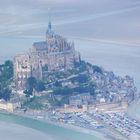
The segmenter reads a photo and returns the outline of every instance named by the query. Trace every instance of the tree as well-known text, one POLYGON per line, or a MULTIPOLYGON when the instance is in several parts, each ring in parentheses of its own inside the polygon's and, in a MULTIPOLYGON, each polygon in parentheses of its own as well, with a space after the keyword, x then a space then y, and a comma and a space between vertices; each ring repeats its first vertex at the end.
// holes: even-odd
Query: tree
POLYGON ((0 82, 5 82, 12 78, 13 78, 13 65, 12 61, 9 60, 5 61, 6 62, 2 65, 0 65, 0 82))
POLYGON ((61 87, 63 85, 58 81, 57 81, 53 84, 57 87, 61 87))
POLYGON ((37 81, 35 77, 29 77, 27 80, 28 87, 29 85, 31 88, 35 88, 37 83, 37 81))
POLYGON ((34 90, 30 88, 30 89, 27 90, 27 88, 24 92, 28 98, 31 94, 32 96, 33 91, 34 90))
POLYGON ((26 90, 23 92, 28 96, 32 95, 34 89, 35 90, 38 92, 42 92, 41 91, 45 90, 45 86, 43 82, 42 81, 38 81, 35 77, 29 77, 26 82, 26 90))
POLYGON ((90 82, 89 86, 89 90, 90 94, 94 96, 95 94, 96 84, 94 82, 90 82))
POLYGON ((9 60, 8 60, 6 61, 5 62, 5 67, 7 76, 7 80, 8 79, 12 78, 14 73, 13 66, 13 62, 9 60))
POLYGON ((35 89, 37 89, 35 90, 39 92, 40 91, 44 91, 45 90, 45 86, 43 82, 41 81, 37 81, 35 89))
POLYGON ((6 101, 10 100, 11 91, 9 87, 12 81, 13 77, 13 62, 9 60, 6 60, 4 64, 0 65, 0 98, 5 100, 6 101))
POLYGON ((26 90, 24 92, 27 96, 32 95, 33 91, 33 89, 37 88, 36 87, 37 81, 35 77, 29 77, 26 82, 26 90))
POLYGON ((99 66, 93 65, 93 68, 92 66, 94 73, 96 73, 94 72, 101 73, 102 75, 103 72, 101 68, 99 66))
POLYGON ((52 92, 56 95, 68 95, 73 93, 73 89, 69 88, 58 88, 54 89, 54 92, 52 92))
POLYGON ((80 85, 72 90, 74 90, 74 92, 79 93, 84 93, 89 92, 89 88, 88 85, 82 86, 84 85, 80 85))
POLYGON ((71 79, 74 83, 75 81, 81 83, 86 83, 88 80, 88 76, 85 74, 79 74, 78 76, 71 79))
POLYGON ((9 88, 5 88, 5 89, 0 90, 0 99, 4 99, 5 101, 9 101, 10 100, 11 90, 9 88))

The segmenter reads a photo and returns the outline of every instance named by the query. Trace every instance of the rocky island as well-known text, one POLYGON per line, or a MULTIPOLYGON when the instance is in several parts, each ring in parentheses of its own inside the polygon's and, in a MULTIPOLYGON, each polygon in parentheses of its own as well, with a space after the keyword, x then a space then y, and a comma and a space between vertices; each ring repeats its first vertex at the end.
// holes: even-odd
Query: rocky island
POLYGON ((105 132, 105 134, 111 138, 124 139, 131 139, 132 135, 133 132, 137 138, 140 133, 140 129, 135 133, 135 127, 139 127, 139 123, 136 121, 129 118, 125 113, 128 107, 135 99, 139 98, 140 94, 135 86, 133 78, 128 75, 122 77, 115 74, 111 71, 107 71, 103 68, 93 64, 84 61, 81 57, 80 53, 75 50, 73 41, 71 42, 59 35, 55 34, 52 28, 51 22, 49 22, 46 34, 46 41, 36 42, 34 43, 32 48, 26 53, 15 56, 13 61, 6 61, 4 65, 0 65, 0 109, 19 114, 33 116, 37 118, 43 118, 52 121, 70 124, 90 130, 95 130, 101 132, 105 132), (134 128, 129 129, 132 123, 134 124, 134 128), (114 130, 108 134, 110 127, 114 130), (114 124, 113 119, 116 120, 114 124), (122 119, 122 125, 120 123, 122 119))

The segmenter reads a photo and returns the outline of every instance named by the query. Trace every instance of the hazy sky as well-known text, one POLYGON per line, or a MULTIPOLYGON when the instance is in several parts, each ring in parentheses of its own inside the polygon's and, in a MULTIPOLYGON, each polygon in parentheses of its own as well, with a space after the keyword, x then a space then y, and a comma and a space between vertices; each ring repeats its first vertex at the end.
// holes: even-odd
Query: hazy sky
POLYGON ((44 35, 47 26, 48 18, 48 8, 52 9, 51 10, 51 15, 55 30, 60 33, 70 36, 81 37, 86 37, 111 40, 116 40, 131 41, 139 44, 140 32, 140 1, 138 0, 0 0, 0 37, 12 37, 17 38, 15 37, 37 38, 44 35))
POLYGON ((48 24, 49 16, 48 9, 51 9, 51 18, 55 32, 63 35, 69 38, 76 39, 74 38, 83 39, 87 39, 94 40, 98 41, 102 43, 111 42, 122 44, 127 44, 131 45, 140 46, 140 0, 0 0, 0 48, 2 53, 1 56, 7 55, 7 47, 11 51, 10 55, 14 54, 14 52, 20 50, 25 49, 31 46, 34 41, 41 40, 45 40, 45 32, 48 24), (18 47, 15 51, 14 47, 18 47))

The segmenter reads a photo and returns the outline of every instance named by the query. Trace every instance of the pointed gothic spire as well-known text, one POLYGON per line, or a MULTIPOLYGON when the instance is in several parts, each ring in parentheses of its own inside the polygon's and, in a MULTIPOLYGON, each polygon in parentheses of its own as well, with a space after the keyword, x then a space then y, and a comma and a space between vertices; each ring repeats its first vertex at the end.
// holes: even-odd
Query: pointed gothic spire
POLYGON ((53 34, 52 27, 51 18, 50 13, 50 9, 48 9, 49 19, 47 31, 46 33, 49 34, 53 34))
POLYGON ((49 21, 47 31, 47 33, 51 33, 52 29, 52 26, 51 21, 49 21))

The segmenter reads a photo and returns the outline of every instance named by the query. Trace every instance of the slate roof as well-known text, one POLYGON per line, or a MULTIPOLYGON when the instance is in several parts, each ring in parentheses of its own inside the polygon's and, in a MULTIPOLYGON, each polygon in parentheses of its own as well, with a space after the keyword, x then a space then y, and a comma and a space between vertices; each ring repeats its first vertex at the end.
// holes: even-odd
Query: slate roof
POLYGON ((37 51, 42 50, 46 50, 47 48, 47 42, 46 41, 42 41, 40 42, 35 42, 33 45, 37 51))

